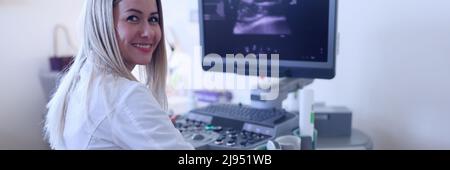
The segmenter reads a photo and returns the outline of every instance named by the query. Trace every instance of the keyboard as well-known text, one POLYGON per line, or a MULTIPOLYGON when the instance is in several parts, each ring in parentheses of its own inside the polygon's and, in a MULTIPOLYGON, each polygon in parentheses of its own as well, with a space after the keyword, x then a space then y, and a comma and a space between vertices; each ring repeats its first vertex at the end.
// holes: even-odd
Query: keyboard
POLYGON ((237 120, 245 122, 262 122, 268 120, 276 120, 285 116, 287 112, 283 110, 279 109, 259 109, 244 105, 240 104, 220 104, 216 105, 211 105, 206 107, 193 110, 191 112, 218 117, 226 118, 234 120, 237 120))

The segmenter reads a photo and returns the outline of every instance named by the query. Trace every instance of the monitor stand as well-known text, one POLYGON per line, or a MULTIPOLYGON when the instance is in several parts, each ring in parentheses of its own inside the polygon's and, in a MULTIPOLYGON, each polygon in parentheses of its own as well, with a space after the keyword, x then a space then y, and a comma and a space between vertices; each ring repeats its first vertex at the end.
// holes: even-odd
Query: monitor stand
POLYGON ((273 100, 265 100, 262 96, 267 94, 271 90, 269 89, 261 89, 258 85, 258 88, 251 91, 251 106, 255 108, 262 109, 271 109, 275 108, 278 109, 282 109, 282 103, 287 97, 289 93, 299 90, 310 84, 315 80, 313 79, 312 79, 290 78, 284 78, 282 79, 276 83, 272 84, 270 87, 277 89, 278 89, 278 96, 273 100))
MULTIPOLYGON (((270 87, 278 88, 279 92, 277 97, 273 100, 263 100, 262 96, 268 93, 271 90, 265 90, 258 87, 258 88, 251 91, 251 106, 255 108, 262 109, 282 109, 282 103, 287 97, 289 93, 297 91, 313 83, 314 79, 289 78, 284 78, 279 81, 271 86, 270 87)), ((311 150, 315 149, 315 137, 307 136, 301 136, 301 150, 311 150)), ((280 136, 284 134, 291 134, 291 129, 287 127, 298 127, 299 117, 297 116, 293 119, 292 119, 283 124, 279 134, 280 136)))

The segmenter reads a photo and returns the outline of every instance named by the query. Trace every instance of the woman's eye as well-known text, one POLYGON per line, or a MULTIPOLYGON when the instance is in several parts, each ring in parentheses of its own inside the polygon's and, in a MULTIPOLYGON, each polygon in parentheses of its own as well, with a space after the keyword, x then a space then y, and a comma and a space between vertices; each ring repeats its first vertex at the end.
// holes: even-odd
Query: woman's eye
POLYGON ((150 23, 159 23, 159 18, 154 16, 152 17, 150 17, 149 20, 150 23))
POLYGON ((129 16, 127 19, 128 22, 136 22, 140 19, 136 16, 129 16))

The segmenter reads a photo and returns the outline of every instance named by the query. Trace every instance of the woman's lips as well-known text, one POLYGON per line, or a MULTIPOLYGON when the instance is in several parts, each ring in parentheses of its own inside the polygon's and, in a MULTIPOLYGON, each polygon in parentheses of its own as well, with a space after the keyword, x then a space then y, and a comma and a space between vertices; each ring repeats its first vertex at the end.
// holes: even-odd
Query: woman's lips
POLYGON ((132 46, 145 53, 148 53, 152 51, 152 49, 153 45, 148 43, 135 43, 133 44, 132 45, 132 46))

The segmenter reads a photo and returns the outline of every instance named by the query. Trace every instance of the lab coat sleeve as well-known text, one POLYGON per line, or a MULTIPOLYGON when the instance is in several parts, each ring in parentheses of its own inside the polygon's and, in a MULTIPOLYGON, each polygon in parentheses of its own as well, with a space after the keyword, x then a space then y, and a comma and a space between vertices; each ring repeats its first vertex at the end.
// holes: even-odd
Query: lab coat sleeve
POLYGON ((162 150, 187 150, 194 149, 192 145, 186 142, 179 131, 174 126, 165 112, 161 108, 154 97, 151 94, 148 88, 141 84, 137 83, 125 90, 124 95, 116 108, 117 108, 115 115, 111 116, 111 125, 114 142, 124 149, 139 149, 162 150))

